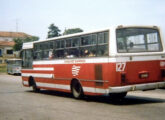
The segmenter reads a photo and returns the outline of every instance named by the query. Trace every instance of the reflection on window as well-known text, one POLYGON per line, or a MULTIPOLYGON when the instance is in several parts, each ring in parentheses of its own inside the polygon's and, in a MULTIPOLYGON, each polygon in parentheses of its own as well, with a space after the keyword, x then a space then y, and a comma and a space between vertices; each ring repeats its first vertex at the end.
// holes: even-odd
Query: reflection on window
POLYGON ((79 47, 79 43, 80 39, 78 36, 77 38, 73 38, 72 41, 72 47, 79 47))
POLYGON ((108 40, 109 36, 107 35, 110 33, 106 32, 100 32, 98 33, 93 33, 91 34, 74 37, 66 38, 59 40, 50 41, 39 43, 35 43, 34 46, 34 53, 33 57, 35 60, 52 59, 69 58, 88 57, 107 56, 108 56, 108 40))
POLYGON ((66 58, 70 58, 79 57, 79 49, 77 48, 70 48, 72 49, 67 49, 65 52, 65 56, 66 58))
POLYGON ((107 56, 108 54, 108 45, 100 45, 102 46, 98 46, 97 56, 107 56))
POLYGON ((122 29, 117 29, 116 33, 117 35, 117 44, 118 52, 139 52, 156 51, 161 51, 162 49, 162 48, 159 35, 158 32, 159 31, 155 29, 141 28, 126 28, 122 29))
POLYGON ((61 50, 56 50, 53 52, 53 56, 56 58, 64 58, 65 54, 64 55, 65 51, 63 49, 61 50))
POLYGON ((23 60, 22 67, 25 68, 32 68, 32 64, 33 58, 32 59, 33 51, 30 49, 26 50, 23 51, 22 62, 23 60))
POLYGON ((66 42, 66 47, 71 47, 71 46, 72 42, 71 44, 72 40, 73 39, 67 39, 66 42))
POLYGON ((89 36, 85 36, 81 37, 81 45, 83 46, 87 45, 91 45, 92 43, 92 39, 91 35, 87 35, 89 36))
POLYGON ((96 55, 96 46, 91 46, 89 47, 84 47, 80 48, 80 57, 95 57, 96 55))

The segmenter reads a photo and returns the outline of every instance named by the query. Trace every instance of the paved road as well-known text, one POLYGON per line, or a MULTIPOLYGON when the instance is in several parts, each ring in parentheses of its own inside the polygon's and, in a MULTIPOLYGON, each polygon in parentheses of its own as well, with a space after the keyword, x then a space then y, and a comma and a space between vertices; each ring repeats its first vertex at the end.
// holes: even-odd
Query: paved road
POLYGON ((33 93, 30 88, 26 88, 22 86, 21 81, 21 76, 16 76, 1 74, 0 77, 0 120, 161 120, 165 119, 165 90, 158 90, 142 92, 141 91, 135 92, 130 92, 124 100, 120 101, 113 101, 106 97, 87 97, 82 100, 76 100, 72 98, 70 94, 67 94, 58 92, 46 91, 42 91, 39 93, 33 93))

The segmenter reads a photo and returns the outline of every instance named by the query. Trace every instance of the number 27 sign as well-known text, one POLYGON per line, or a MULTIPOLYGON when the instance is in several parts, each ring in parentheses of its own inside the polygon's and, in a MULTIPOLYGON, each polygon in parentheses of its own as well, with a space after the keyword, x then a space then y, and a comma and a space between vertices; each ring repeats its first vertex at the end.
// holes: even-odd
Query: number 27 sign
POLYGON ((116 63, 116 70, 117 72, 121 72, 125 70, 126 64, 125 62, 120 62, 122 63, 116 63))

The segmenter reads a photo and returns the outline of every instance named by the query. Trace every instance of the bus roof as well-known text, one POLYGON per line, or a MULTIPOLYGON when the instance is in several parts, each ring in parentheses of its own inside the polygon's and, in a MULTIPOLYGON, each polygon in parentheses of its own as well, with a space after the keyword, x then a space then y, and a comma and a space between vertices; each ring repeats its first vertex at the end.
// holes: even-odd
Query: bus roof
POLYGON ((137 25, 128 26, 118 25, 120 26, 115 26, 104 29, 96 30, 95 31, 83 32, 73 34, 65 35, 57 37, 50 38, 43 40, 35 41, 33 42, 23 43, 22 49, 29 49, 33 48, 33 43, 37 43, 49 41, 61 39, 72 37, 81 36, 79 35, 84 35, 88 34, 101 32, 110 30, 110 29, 125 28, 135 27, 139 28, 137 27, 148 28, 153 28, 158 29, 158 27, 156 26, 151 26, 137 25))
POLYGON ((7 61, 12 61, 21 60, 23 59, 14 58, 12 59, 7 59, 7 61))
POLYGON ((57 37, 50 38, 43 40, 33 42, 36 43, 41 42, 54 40, 67 38, 72 37, 74 37, 82 35, 86 35, 87 34, 100 32, 107 31, 111 29, 123 28, 136 27, 151 28, 159 29, 158 28, 157 26, 150 26, 138 25, 126 26, 120 25, 118 26, 113 26, 105 29, 93 30, 95 31, 82 32, 73 34, 65 35, 57 37))

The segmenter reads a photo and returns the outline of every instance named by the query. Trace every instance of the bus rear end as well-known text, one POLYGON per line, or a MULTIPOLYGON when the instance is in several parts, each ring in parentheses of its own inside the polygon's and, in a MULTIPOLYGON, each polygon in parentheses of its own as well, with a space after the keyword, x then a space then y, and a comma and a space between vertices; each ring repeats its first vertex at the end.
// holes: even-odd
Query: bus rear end
POLYGON ((138 90, 148 90, 160 88, 164 88, 165 86, 165 57, 163 44, 160 36, 159 29, 156 27, 118 27, 115 32, 116 38, 116 54, 114 55, 115 59, 116 67, 116 80, 116 84, 110 84, 109 92, 112 93, 119 93, 138 90))

